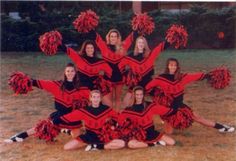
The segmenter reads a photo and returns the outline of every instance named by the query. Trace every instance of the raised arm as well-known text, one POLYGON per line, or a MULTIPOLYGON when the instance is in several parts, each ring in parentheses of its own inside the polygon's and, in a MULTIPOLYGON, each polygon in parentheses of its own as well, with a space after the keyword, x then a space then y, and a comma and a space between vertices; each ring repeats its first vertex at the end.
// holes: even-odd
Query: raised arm
POLYGON ((78 66, 82 63, 80 62, 83 62, 83 60, 79 54, 73 49, 69 47, 67 47, 67 54, 71 60, 75 63, 78 68, 80 67, 78 66))
POLYGON ((101 34, 96 33, 96 43, 101 52, 102 56, 104 56, 107 52, 108 48, 106 43, 102 38, 100 35, 101 34))
POLYGON ((167 42, 164 41, 160 43, 151 51, 151 52, 149 57, 150 61, 151 59, 154 64, 155 60, 160 54, 164 49, 165 47, 165 43, 167 42))

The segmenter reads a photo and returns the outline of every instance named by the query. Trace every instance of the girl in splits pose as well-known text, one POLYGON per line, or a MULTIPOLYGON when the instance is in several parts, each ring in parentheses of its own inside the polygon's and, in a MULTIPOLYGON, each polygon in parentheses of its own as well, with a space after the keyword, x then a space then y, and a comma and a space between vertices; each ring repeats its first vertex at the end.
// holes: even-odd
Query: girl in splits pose
MULTIPOLYGON (((172 109, 160 105, 155 103, 145 101, 144 98, 144 88, 140 86, 136 86, 133 90, 133 102, 131 106, 127 107, 123 110, 119 116, 119 123, 121 126, 127 124, 125 123, 131 121, 131 125, 132 124, 136 125, 130 130, 136 129, 138 125, 142 130, 139 131, 143 131, 143 135, 138 132, 139 136, 135 134, 125 139, 124 139, 127 143, 128 147, 133 149, 140 148, 144 148, 149 146, 153 146, 157 144, 166 145, 173 145, 175 144, 175 140, 163 133, 159 132, 154 128, 153 117, 155 115, 164 115, 172 112, 172 109)), ((125 137, 129 136, 132 131, 130 133, 125 136, 123 137, 125 137)), ((123 129, 123 133, 127 130, 123 129)))
POLYGON ((85 134, 81 134, 76 138, 70 141, 64 145, 64 149, 67 150, 71 150, 84 147, 88 145, 94 145, 96 148, 101 149, 119 149, 124 147, 125 146, 125 142, 117 137, 112 139, 113 140, 105 141, 102 139, 101 130, 105 123, 110 119, 118 120, 117 119, 118 115, 114 109, 108 106, 101 103, 101 94, 99 90, 93 90, 90 94, 90 100, 91 104, 84 108, 81 108, 70 113, 62 116, 53 120, 54 125, 70 125, 77 122, 82 120, 84 123, 86 130, 85 134))
POLYGON ((182 129, 189 127, 192 123, 194 121, 199 123, 205 126, 211 127, 216 129, 220 132, 232 132, 236 129, 235 128, 230 126, 215 122, 204 118, 195 112, 192 112, 191 108, 187 106, 187 105, 183 103, 184 94, 184 90, 186 85, 195 81, 206 79, 208 76, 209 78, 208 74, 200 73, 202 72, 190 74, 190 73, 185 74, 181 73, 180 68, 180 66, 178 60, 174 58, 170 58, 167 60, 165 72, 154 79, 146 86, 146 90, 149 91, 155 87, 157 87, 161 89, 167 95, 171 96, 173 99, 172 103, 171 103, 169 108, 173 109, 173 112, 161 118, 164 120, 165 124, 164 123, 165 132, 170 134, 173 132, 173 128, 182 129), (177 116, 178 112, 185 112, 187 111, 187 115, 185 115, 185 118, 180 118, 174 116, 177 116), (179 119, 182 120, 182 119, 188 122, 187 124, 183 125, 177 123, 179 119))
MULTIPOLYGON (((70 63, 68 63, 65 68, 64 73, 64 80, 62 81, 58 81, 36 80, 32 79, 32 84, 33 86, 46 91, 53 95, 54 97, 55 103, 55 107, 56 111, 50 114, 49 119, 53 120, 54 119, 61 116, 66 114, 69 113, 74 110, 73 104, 77 101, 82 100, 88 100, 89 98, 89 92, 88 88, 79 86, 79 79, 76 73, 76 70, 74 64, 70 63)), ((9 139, 3 140, 8 143, 17 142, 21 142, 28 137, 34 134, 35 134, 35 127, 17 134, 13 136, 9 139)), ((82 127, 82 122, 78 122, 77 126, 75 127, 79 128, 82 127)), ((69 125, 67 126, 62 126, 62 128, 68 128, 71 126, 69 125)))

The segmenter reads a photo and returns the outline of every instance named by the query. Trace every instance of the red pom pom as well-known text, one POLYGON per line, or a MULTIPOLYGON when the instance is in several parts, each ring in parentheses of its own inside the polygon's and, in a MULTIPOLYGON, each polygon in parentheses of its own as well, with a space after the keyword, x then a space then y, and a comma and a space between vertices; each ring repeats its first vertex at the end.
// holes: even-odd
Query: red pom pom
POLYGON ((155 88, 153 101, 156 102, 161 105, 165 106, 170 107, 173 101, 173 97, 169 95, 166 95, 163 90, 159 88, 155 88))
POLYGON ((229 69, 225 67, 221 67, 217 68, 209 72, 209 77, 208 81, 211 85, 213 87, 216 89, 222 89, 229 85, 231 79, 231 75, 229 69))
POLYGON ((50 31, 45 33, 39 37, 40 45, 40 49, 47 55, 55 55, 57 53, 58 47, 58 46, 62 44, 62 38, 61 34, 57 31, 50 31))
POLYGON ((191 126, 193 122, 193 115, 192 111, 189 107, 185 105, 184 107, 179 108, 177 112, 175 114, 168 116, 161 116, 162 119, 168 123, 174 128, 179 129, 183 129, 187 128, 191 126))
POLYGON ((58 135, 60 131, 58 127, 57 127, 49 120, 42 120, 36 125, 35 129, 35 133, 34 135, 40 139, 42 139, 46 141, 46 142, 50 141, 54 141, 54 138, 58 135))
POLYGON ((176 49, 182 47, 180 46, 186 47, 188 39, 188 34, 186 30, 183 25, 177 25, 176 24, 172 25, 167 31, 166 34, 166 38, 167 42, 171 43, 169 44, 174 44, 176 49))
POLYGON ((32 87, 32 83, 30 78, 25 74, 21 72, 16 72, 12 74, 8 80, 8 83, 9 85, 16 94, 27 94, 28 92, 33 90, 32 87))
POLYGON ((98 89, 101 93, 108 93, 112 91, 112 87, 111 82, 108 81, 104 79, 102 75, 98 75, 100 76, 95 80, 93 81, 94 85, 94 88, 98 89))
POLYGON ((119 138, 119 133, 116 126, 116 122, 113 120, 111 119, 109 120, 105 123, 101 129, 99 129, 99 133, 98 136, 102 142, 107 143, 115 139, 119 138))
POLYGON ((130 140, 135 139, 139 141, 145 141, 146 137, 146 132, 138 123, 131 120, 130 119, 126 119, 123 123, 118 129, 119 129, 119 135, 121 139, 127 142, 130 140))
POLYGON ((78 32, 86 33, 94 29, 98 24, 99 18, 95 12, 91 10, 88 10, 84 12, 81 12, 79 16, 77 17, 73 23, 74 27, 78 30, 78 32))
POLYGON ((83 98, 81 98, 81 99, 73 101, 72 106, 73 110, 81 108, 85 108, 89 103, 89 101, 87 99, 83 98))
POLYGON ((147 34, 150 35, 153 31, 155 27, 155 23, 153 22, 153 18, 147 15, 147 13, 142 13, 144 14, 138 14, 134 17, 133 18, 131 24, 132 24, 132 28, 134 31, 138 31, 139 34, 143 35, 147 34))
POLYGON ((128 73, 124 76, 124 80, 125 84, 129 87, 133 87, 137 85, 140 80, 141 82, 141 78, 142 78, 139 74, 134 72, 130 69, 128 73))

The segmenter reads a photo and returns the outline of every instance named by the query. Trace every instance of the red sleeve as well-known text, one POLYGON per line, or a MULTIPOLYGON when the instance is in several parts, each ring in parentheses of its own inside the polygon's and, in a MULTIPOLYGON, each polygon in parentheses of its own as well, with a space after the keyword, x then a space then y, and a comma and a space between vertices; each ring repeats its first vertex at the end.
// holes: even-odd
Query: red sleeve
POLYGON ((72 111, 73 112, 67 114, 60 117, 60 119, 67 123, 73 122, 80 121, 84 119, 84 114, 79 110, 76 110, 72 111))
POLYGON ((133 32, 131 32, 126 38, 123 42, 123 48, 127 51, 131 45, 133 41, 133 32))
POLYGON ((150 54, 148 59, 152 60, 152 64, 154 64, 155 60, 160 54, 164 49, 165 43, 166 42, 160 42, 162 43, 158 44, 159 45, 155 47, 151 52, 151 54, 150 54))
POLYGON ((51 93, 51 94, 56 95, 58 92, 60 85, 58 81, 54 81, 40 80, 35 80, 37 85, 35 86, 37 87, 51 93))
POLYGON ((121 125, 122 125, 124 121, 125 121, 127 117, 126 114, 121 111, 118 115, 118 124, 121 125))
POLYGON ((79 91, 83 98, 87 98, 85 99, 89 100, 90 92, 90 90, 86 87, 81 87, 79 90, 79 91))
POLYGON ((109 77, 110 79, 112 75, 112 68, 106 63, 104 63, 102 70, 104 71, 105 75, 109 77))
POLYGON ((120 71, 123 72, 124 72, 126 65, 128 65, 128 60, 127 62, 126 55, 120 62, 118 65, 120 71))
POLYGON ((110 117, 117 121, 119 116, 119 114, 120 113, 116 112, 113 108, 110 114, 110 117))
POLYGON ((152 108, 151 113, 155 115, 164 115, 169 113, 173 111, 174 110, 165 106, 163 106, 159 104, 155 104, 152 108))
POLYGON ((161 81, 156 78, 154 79, 147 84, 145 88, 148 93, 150 90, 152 90, 152 88, 159 86, 161 86, 161 81))
POLYGON ((83 60, 77 52, 73 49, 69 47, 67 47, 67 54, 71 60, 75 63, 78 68, 79 68, 80 62, 83 62, 83 60))
POLYGON ((199 73, 187 74, 184 75, 181 82, 182 82, 183 85, 185 85, 194 81, 203 80, 203 79, 205 75, 204 73, 200 72, 199 73))
POLYGON ((98 47, 101 51, 102 56, 104 56, 107 52, 108 48, 106 43, 98 33, 95 35, 97 35, 96 38, 96 43, 98 47))

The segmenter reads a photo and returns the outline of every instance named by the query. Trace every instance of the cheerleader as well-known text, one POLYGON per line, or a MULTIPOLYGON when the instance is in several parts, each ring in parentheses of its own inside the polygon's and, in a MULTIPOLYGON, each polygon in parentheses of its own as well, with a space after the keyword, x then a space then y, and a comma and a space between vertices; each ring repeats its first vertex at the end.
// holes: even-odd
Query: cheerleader
POLYGON ((234 127, 232 127, 212 121, 204 118, 195 112, 191 112, 193 111, 187 105, 183 103, 184 91, 186 85, 194 81, 203 80, 203 79, 208 77, 208 74, 200 73, 202 72, 191 74, 182 74, 180 70, 180 66, 178 60, 174 58, 170 58, 167 60, 165 72, 154 79, 146 86, 147 91, 151 91, 151 89, 155 87, 159 87, 164 91, 165 95, 173 97, 173 101, 170 105, 170 109, 171 108, 175 110, 170 114, 163 116, 162 118, 165 122, 165 131, 170 134, 173 132, 173 128, 182 129, 186 128, 190 126, 191 126, 192 122, 195 121, 205 126, 212 127, 216 129, 220 132, 232 132, 234 131, 234 127))
POLYGON ((174 145, 175 141, 170 137, 166 135, 155 130, 153 120, 153 116, 156 115, 163 115, 172 112, 172 109, 168 108, 165 107, 155 103, 147 102, 144 99, 144 88, 140 86, 136 86, 133 90, 133 102, 131 106, 125 108, 121 113, 119 117, 119 123, 123 126, 130 125, 126 128, 122 129, 124 134, 123 139, 127 141, 128 143, 128 147, 133 149, 138 148, 144 148, 149 146, 153 146, 157 144, 166 145, 174 145), (128 129, 132 130, 130 131, 126 132, 127 130, 128 129), (133 131, 136 129, 136 132, 133 131))
POLYGON ((54 119, 53 122, 56 125, 69 125, 82 120, 84 123, 86 130, 85 134, 80 134, 77 138, 70 141, 64 145, 64 149, 67 150, 71 150, 83 147, 87 145, 94 145, 99 149, 118 149, 123 148, 125 144, 123 140, 117 139, 116 138, 108 139, 104 138, 104 134, 102 130, 105 123, 110 119, 118 120, 117 119, 117 113, 110 107, 101 103, 101 94, 99 90, 94 90, 90 92, 90 97, 91 105, 89 105, 85 108, 81 108, 70 113, 62 116, 59 118, 54 119))
POLYGON ((112 79, 106 78, 112 82, 112 94, 110 95, 110 99, 112 100, 114 95, 115 99, 115 108, 119 108, 121 104, 121 98, 123 83, 122 75, 120 69, 119 71, 118 65, 124 57, 126 54, 129 47, 130 47, 135 35, 136 35, 136 32, 132 32, 122 43, 121 39, 122 40, 120 32, 116 29, 112 29, 107 33, 106 38, 106 42, 104 42, 101 36, 97 33, 96 36, 96 43, 100 50, 103 58, 110 66, 112 69, 112 74, 111 78, 112 79))
POLYGON ((90 90, 99 89, 102 93, 103 99, 102 97, 102 102, 107 105, 110 106, 112 105, 112 100, 108 97, 111 93, 110 89, 111 87, 110 82, 109 82, 105 80, 104 79, 105 76, 109 78, 110 78, 112 74, 112 70, 108 64, 103 60, 97 57, 96 54, 96 47, 93 41, 87 40, 82 44, 82 46, 80 52, 78 53, 71 48, 69 47, 65 48, 65 46, 63 46, 62 50, 65 51, 70 58, 76 65, 78 69, 78 73, 80 80, 80 84, 89 88, 90 90), (100 72, 104 72, 104 76, 100 75, 100 72))
POLYGON ((125 96, 123 101, 123 105, 124 107, 128 106, 132 95, 132 91, 134 86, 139 85, 137 86, 142 86, 144 89, 147 84, 147 83, 151 81, 154 74, 154 66, 155 60, 160 54, 163 50, 169 46, 169 43, 165 41, 158 44, 151 52, 146 39, 146 38, 142 36, 139 36, 136 40, 134 50, 130 55, 124 57, 119 64, 119 68, 123 73, 125 80, 125 81, 129 88, 128 91, 125 96), (128 73, 126 70, 126 66, 130 66, 129 67, 128 73))
MULTIPOLYGON (((74 64, 70 63, 69 62, 65 68, 64 75, 64 80, 62 81, 56 81, 36 80, 32 80, 32 84, 33 86, 44 90, 48 92, 54 96, 55 103, 55 107, 56 111, 51 114, 50 113, 49 119, 52 120, 56 118, 71 112, 75 106, 72 106, 79 101, 87 101, 89 97, 89 90, 85 87, 80 87, 78 78, 74 64)), ((28 137, 34 134, 35 134, 35 127, 33 127, 33 128, 15 135, 10 138, 11 139, 7 139, 4 141, 8 143, 17 142, 21 142, 28 137)), ((76 126, 78 128, 82 127, 82 122, 78 122, 76 126)), ((66 126, 61 126, 61 128, 70 128, 70 124, 66 126)))

